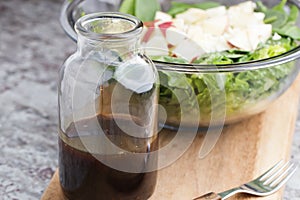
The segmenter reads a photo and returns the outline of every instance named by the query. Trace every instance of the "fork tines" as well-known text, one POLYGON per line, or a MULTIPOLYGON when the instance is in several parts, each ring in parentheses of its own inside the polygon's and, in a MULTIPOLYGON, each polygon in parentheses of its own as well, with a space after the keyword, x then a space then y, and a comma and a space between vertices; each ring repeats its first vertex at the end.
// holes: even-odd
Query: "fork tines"
POLYGON ((298 166, 296 164, 289 162, 288 162, 284 164, 283 160, 282 160, 275 165, 275 166, 270 169, 265 173, 259 177, 259 180, 262 181, 264 185, 268 185, 271 187, 280 187, 284 185, 287 181, 295 172, 296 171, 298 166))

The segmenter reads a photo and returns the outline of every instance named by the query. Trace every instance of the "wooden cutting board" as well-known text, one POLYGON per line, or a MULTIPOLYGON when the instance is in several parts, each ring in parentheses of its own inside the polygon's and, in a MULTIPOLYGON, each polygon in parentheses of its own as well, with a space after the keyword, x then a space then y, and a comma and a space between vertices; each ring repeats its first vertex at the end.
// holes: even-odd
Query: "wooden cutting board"
MULTIPOLYGON (((210 154, 203 159, 198 158, 199 147, 204 139, 202 134, 198 135, 191 146, 185 154, 172 165, 159 171, 158 176, 158 181, 155 192, 150 200, 190 200, 195 197, 211 191, 220 192, 231 188, 237 186, 254 178, 266 170, 281 159, 288 160, 290 156, 290 150, 294 132, 295 122, 297 117, 298 103, 300 91, 300 75, 289 90, 275 102, 264 112, 242 122, 225 127, 218 142, 210 154)), ((45 191, 41 199, 44 200, 63 200, 62 193, 60 187, 58 178, 58 174, 56 171, 48 187, 45 191)), ((282 190, 275 194, 261 199, 266 200, 277 200, 282 199, 282 190)), ((257 198, 250 196, 238 195, 230 199, 243 199, 252 200, 257 198)), ((168 130, 164 130, 163 137, 166 137, 168 130)))

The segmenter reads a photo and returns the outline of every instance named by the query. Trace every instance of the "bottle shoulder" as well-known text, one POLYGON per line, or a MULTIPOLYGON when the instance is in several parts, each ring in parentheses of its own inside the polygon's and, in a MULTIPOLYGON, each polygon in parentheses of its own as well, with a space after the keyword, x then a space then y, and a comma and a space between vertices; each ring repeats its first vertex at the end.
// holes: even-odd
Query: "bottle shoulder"
POLYGON ((63 63, 62 68, 65 68, 70 66, 71 63, 72 65, 72 63, 77 61, 80 60, 80 54, 79 56, 78 52, 75 52, 73 53, 66 58, 63 63))

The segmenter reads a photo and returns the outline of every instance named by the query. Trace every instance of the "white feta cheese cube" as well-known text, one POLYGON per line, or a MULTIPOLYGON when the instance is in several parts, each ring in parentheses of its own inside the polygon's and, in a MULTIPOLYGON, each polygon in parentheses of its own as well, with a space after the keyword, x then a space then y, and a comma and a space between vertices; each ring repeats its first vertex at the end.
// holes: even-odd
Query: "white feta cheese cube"
POLYGON ((197 40, 197 38, 201 37, 203 34, 203 28, 201 26, 197 25, 192 25, 188 27, 187 32, 188 37, 192 39, 193 40, 197 40))
POLYGON ((258 7, 255 5, 257 4, 251 1, 245 1, 247 2, 243 2, 241 3, 230 7, 229 10, 231 9, 235 10, 236 9, 244 13, 249 13, 247 14, 253 13, 256 7, 258 7))
POLYGON ((218 6, 218 7, 207 9, 206 12, 207 17, 211 18, 212 17, 220 16, 225 15, 227 14, 227 10, 225 6, 218 6))
POLYGON ((248 37, 248 33, 245 29, 237 28, 232 28, 228 33, 227 38, 226 38, 229 43, 235 47, 236 47, 242 50, 251 51, 252 49, 252 47, 249 41, 248 37))
POLYGON ((157 11, 155 15, 155 20, 167 21, 171 21, 172 20, 172 16, 164 12, 158 11, 157 11))
POLYGON ((280 40, 282 37, 277 33, 275 33, 272 38, 274 40, 280 40))
POLYGON ((259 43, 265 43, 272 35, 272 25, 268 24, 260 24, 258 25, 254 25, 247 27, 247 29, 249 41, 251 45, 252 50, 255 50, 257 47, 259 43))
POLYGON ((205 51, 203 52, 210 53, 218 51, 222 51, 230 49, 230 47, 227 42, 224 38, 225 37, 219 37, 215 36, 205 33, 200 37, 196 38, 195 37, 195 42, 205 51))
POLYGON ((264 23, 265 14, 260 12, 254 12, 254 14, 255 18, 259 21, 257 22, 264 23))
POLYGON ((187 26, 185 24, 183 19, 172 19, 173 25, 175 27, 180 30, 185 32, 187 28, 187 26))
POLYGON ((220 36, 222 37, 218 37, 218 39, 216 43, 216 47, 215 45, 216 51, 222 52, 220 51, 230 50, 231 48, 231 47, 228 43, 224 36, 220 36))
POLYGON ((166 30, 166 39, 168 43, 174 46, 178 45, 180 43, 186 38, 188 37, 187 34, 180 30, 176 28, 172 27, 171 27, 166 30))
POLYGON ((147 39, 143 41, 143 46, 145 49, 145 53, 150 56, 168 55, 169 50, 168 48, 168 44, 160 28, 156 27, 152 27, 148 28, 148 36, 146 32, 147 39))
POLYGON ((203 54, 204 52, 202 48, 196 43, 190 39, 185 39, 173 49, 173 53, 177 56, 185 59, 190 62, 197 57, 203 54))
POLYGON ((243 28, 241 27, 246 27, 251 24, 257 24, 258 22, 258 16, 260 19, 261 15, 259 14, 257 15, 253 13, 256 6, 256 4, 250 1, 248 1, 234 6, 229 7, 228 12, 227 11, 228 15, 230 24, 230 26, 234 27, 238 27, 243 28))
POLYGON ((227 15, 221 15, 217 16, 210 18, 207 19, 202 22, 203 31, 207 33, 209 33, 216 36, 221 36, 225 31, 229 24, 229 21, 227 15))
POLYGON ((201 9, 193 8, 189 8, 188 10, 182 13, 176 15, 176 19, 183 19, 186 24, 193 24, 203 20, 206 19, 207 16, 205 11, 201 9))

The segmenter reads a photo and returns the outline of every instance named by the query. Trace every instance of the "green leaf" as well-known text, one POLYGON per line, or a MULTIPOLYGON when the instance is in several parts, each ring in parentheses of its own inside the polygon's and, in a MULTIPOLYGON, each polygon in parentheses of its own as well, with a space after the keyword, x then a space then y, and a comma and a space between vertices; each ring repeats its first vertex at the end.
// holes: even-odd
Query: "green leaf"
POLYGON ((284 28, 284 32, 282 34, 286 36, 290 37, 296 40, 300 40, 300 28, 295 26, 287 26, 284 28))
POLYGON ((268 8, 260 1, 258 1, 257 4, 257 11, 259 12, 263 12, 263 13, 267 12, 268 8))
POLYGON ((135 16, 137 17, 144 22, 151 21, 153 21, 155 17, 156 12, 160 10, 160 4, 158 0, 135 0, 135 16))
POLYGON ((286 36, 291 38, 295 40, 300 40, 300 28, 293 23, 294 22, 291 22, 287 23, 283 26, 280 28, 274 28, 273 31, 283 36, 286 36))
POLYGON ((209 2, 203 2, 195 4, 192 4, 193 7, 205 10, 212 8, 214 8, 220 6, 221 6, 221 4, 216 2, 212 2, 208 1, 209 2))
POLYGON ((283 12, 276 10, 269 10, 264 14, 266 14, 265 19, 265 23, 267 22, 271 23, 273 28, 279 28, 286 24, 288 20, 288 17, 286 13, 284 12, 283 12))
POLYGON ((239 56, 234 56, 235 53, 229 53, 226 51, 223 52, 218 52, 205 54, 202 56, 201 56, 192 62, 196 64, 230 64, 234 63, 233 59, 236 58, 241 57, 239 56))
POLYGON ((225 52, 224 52, 223 56, 224 56, 231 59, 235 59, 240 58, 244 56, 250 52, 246 51, 241 51, 235 50, 237 51, 230 50, 225 52))
POLYGON ((124 0, 121 5, 119 11, 123 13, 134 15, 135 13, 135 0, 124 0))
POLYGON ((158 0, 124 0, 121 5, 119 11, 123 13, 125 13, 133 15, 137 17, 144 22, 149 21, 153 21, 155 17, 156 12, 159 10, 160 10, 160 5, 158 0))
POLYGON ((264 19, 264 23, 267 24, 271 24, 277 20, 277 16, 269 16, 269 17, 264 19))
POLYGON ((263 11, 266 15, 264 21, 264 22, 272 25, 273 31, 283 36, 291 37, 292 38, 296 40, 300 40, 300 29, 295 25, 298 18, 299 14, 298 8, 294 5, 290 5, 290 12, 286 14, 285 8, 287 1, 288 0, 282 0, 279 4, 275 6, 271 9, 267 9, 267 7, 265 7, 263 3, 259 2, 257 2, 258 7, 258 11, 263 11))
POLYGON ((180 2, 173 1, 172 3, 171 1, 171 8, 170 9, 177 7, 181 7, 190 8, 192 4, 180 2))
POLYGON ((194 4, 190 4, 181 2, 172 2, 172 5, 168 12, 168 14, 169 14, 174 17, 174 16, 183 12, 184 12, 190 8, 197 8, 205 10, 211 8, 217 7, 221 5, 221 4, 214 2, 206 1, 208 2, 203 2, 194 4))
POLYGON ((163 73, 166 75, 167 75, 168 79, 168 86, 175 88, 188 89, 189 87, 188 83, 186 79, 186 75, 183 73, 176 72, 172 71, 160 71, 163 73))
POLYGON ((297 6, 293 5, 291 5, 290 10, 289 16, 288 18, 288 22, 292 22, 296 23, 297 20, 299 15, 299 11, 297 6))
POLYGON ((187 7, 184 6, 180 7, 172 7, 168 12, 168 14, 174 17, 178 14, 182 13, 189 9, 191 7, 187 7))
POLYGON ((281 2, 272 8, 272 10, 277 11, 284 12, 284 8, 287 2, 287 0, 282 0, 281 2))
POLYGON ((157 61, 167 62, 172 63, 187 64, 189 63, 188 61, 183 58, 174 57, 168 56, 151 56, 151 59, 157 61))
POLYGON ((285 10, 285 8, 287 1, 288 0, 282 0, 279 4, 275 6, 271 9, 267 9, 262 2, 257 2, 258 7, 258 11, 260 11, 264 12, 266 16, 265 17, 264 22, 272 25, 273 32, 275 32, 281 35, 282 36, 289 37, 296 40, 300 40, 300 29, 296 24, 299 14, 298 6, 292 5, 289 7, 290 10, 288 14, 285 10))

